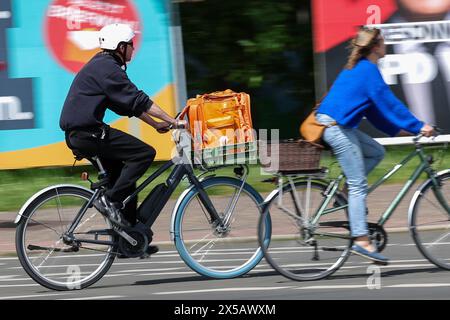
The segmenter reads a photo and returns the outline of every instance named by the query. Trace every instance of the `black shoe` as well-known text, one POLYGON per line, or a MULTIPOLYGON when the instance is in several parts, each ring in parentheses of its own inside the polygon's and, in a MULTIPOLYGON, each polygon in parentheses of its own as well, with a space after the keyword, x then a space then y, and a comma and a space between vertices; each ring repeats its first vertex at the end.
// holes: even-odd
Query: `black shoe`
POLYGON ((96 209, 101 213, 108 218, 113 222, 119 226, 123 228, 130 227, 131 225, 127 220, 123 218, 121 213, 119 209, 111 202, 107 199, 105 195, 101 195, 95 200, 93 204, 96 209))
POLYGON ((107 217, 109 217, 109 213, 107 203, 106 203, 107 201, 104 195, 101 196, 100 196, 93 202, 93 206, 102 214, 107 217))
POLYGON ((158 246, 150 245, 149 245, 146 251, 140 258, 140 259, 144 259, 148 258, 153 254, 157 253, 159 250, 158 246))

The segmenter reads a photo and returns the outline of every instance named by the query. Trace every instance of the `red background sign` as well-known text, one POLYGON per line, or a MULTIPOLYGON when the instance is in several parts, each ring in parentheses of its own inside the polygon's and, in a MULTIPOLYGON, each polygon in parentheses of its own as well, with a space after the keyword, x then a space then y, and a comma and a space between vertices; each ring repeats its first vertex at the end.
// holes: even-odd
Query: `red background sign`
MULTIPOLYGON (((356 27, 368 24, 367 19, 375 13, 369 9, 373 6, 378 6, 380 9, 380 21, 376 23, 382 23, 390 17, 397 8, 394 0, 390 0, 313 0, 313 17, 315 37, 314 42, 315 52, 324 52, 338 44, 351 39, 356 33, 356 27)), ((370 24, 375 24, 372 20, 370 24)))
POLYGON ((84 0, 54 0, 49 7, 46 14, 44 32, 47 45, 52 54, 58 62, 67 70, 74 73, 78 72, 87 61, 100 50, 96 31, 98 31, 105 25, 113 23, 127 23, 138 33, 133 40, 136 51, 139 46, 140 40, 141 22, 137 12, 132 2, 128 0, 112 0, 106 1, 84 0))

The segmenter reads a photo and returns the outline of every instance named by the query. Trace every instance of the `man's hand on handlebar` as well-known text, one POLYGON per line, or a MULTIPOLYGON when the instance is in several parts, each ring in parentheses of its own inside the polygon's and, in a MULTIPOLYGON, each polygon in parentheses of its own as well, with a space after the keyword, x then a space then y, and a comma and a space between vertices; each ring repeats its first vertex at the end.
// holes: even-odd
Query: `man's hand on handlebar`
POLYGON ((434 127, 431 126, 427 124, 425 124, 420 131, 422 135, 426 137, 430 137, 436 134, 435 133, 434 127))
POLYGON ((186 127, 187 123, 185 120, 176 120, 171 124, 170 124, 164 121, 162 122, 158 122, 156 126, 157 132, 162 133, 160 134, 166 133, 172 129, 182 129, 186 127))
POLYGON ((167 133, 170 129, 170 124, 164 121, 160 122, 157 122, 155 129, 156 129, 158 133, 162 134, 167 133))
POLYGON ((173 129, 182 129, 186 128, 187 124, 187 121, 185 120, 178 120, 178 119, 168 128, 173 129))

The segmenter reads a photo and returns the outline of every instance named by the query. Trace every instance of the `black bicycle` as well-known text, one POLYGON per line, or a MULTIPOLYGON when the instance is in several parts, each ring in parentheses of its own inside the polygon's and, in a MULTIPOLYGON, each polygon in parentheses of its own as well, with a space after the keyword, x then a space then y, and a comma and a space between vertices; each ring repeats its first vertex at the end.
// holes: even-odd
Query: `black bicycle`
MULTIPOLYGON (((218 176, 213 175, 216 168, 204 169, 201 178, 194 175, 194 169, 185 147, 191 143, 180 130, 175 130, 173 134, 179 156, 167 162, 142 183, 123 203, 124 205, 139 193, 166 170, 173 169, 166 181, 154 187, 138 208, 138 223, 133 227, 120 226, 96 210, 92 203, 107 189, 108 177, 98 157, 91 158, 99 169, 99 181, 91 184, 91 190, 77 185, 54 185, 40 191, 30 198, 21 209, 16 219, 16 249, 21 264, 30 277, 43 286, 56 290, 69 290, 86 288, 101 279, 109 269, 118 253, 131 258, 142 256, 148 247, 149 230, 158 215, 182 180, 186 177, 190 185, 179 197, 173 210, 170 231, 171 237, 181 257, 190 268, 202 275, 213 278, 231 278, 241 276, 255 267, 264 256, 259 246, 257 228, 263 200, 260 194, 247 183, 248 167, 244 164, 233 166, 236 177, 218 176)), ((267 217, 267 230, 270 230, 270 218, 267 217)))

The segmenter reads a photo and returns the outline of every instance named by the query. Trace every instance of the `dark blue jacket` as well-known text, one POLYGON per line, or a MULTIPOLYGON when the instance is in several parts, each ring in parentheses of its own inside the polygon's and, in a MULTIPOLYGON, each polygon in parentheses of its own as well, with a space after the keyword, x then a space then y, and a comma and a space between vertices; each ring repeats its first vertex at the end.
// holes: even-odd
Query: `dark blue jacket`
POLYGON ((344 69, 339 75, 327 95, 321 103, 317 112, 329 115, 336 120, 337 124, 347 127, 356 128, 364 116, 378 129, 394 137, 402 129, 415 134, 419 133, 424 124, 415 117, 409 110, 392 92, 390 88, 385 82, 376 64, 372 63, 368 59, 364 58, 357 63, 353 69, 344 69))
POLYGON ((121 60, 117 57, 109 53, 101 52, 94 56, 79 72, 76 76, 71 86, 65 101, 60 118, 60 126, 62 130, 67 131, 77 128, 90 128, 102 125, 106 109, 108 108, 120 115, 131 117, 133 116, 138 117, 145 111, 149 109, 153 103, 149 97, 132 83, 123 69, 121 60))

